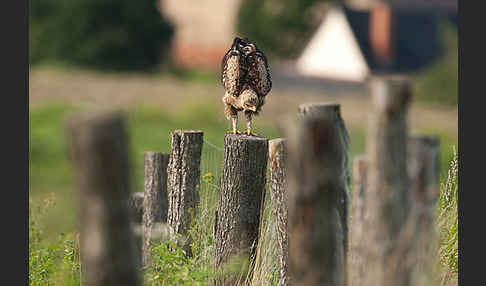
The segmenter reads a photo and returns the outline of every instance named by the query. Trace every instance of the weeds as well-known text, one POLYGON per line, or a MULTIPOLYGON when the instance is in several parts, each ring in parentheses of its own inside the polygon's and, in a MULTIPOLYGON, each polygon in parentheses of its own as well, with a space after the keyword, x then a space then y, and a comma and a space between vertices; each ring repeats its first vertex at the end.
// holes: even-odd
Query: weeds
POLYGON ((458 190, 458 160, 455 146, 453 149, 453 155, 448 172, 447 180, 442 184, 440 189, 438 213, 437 222, 437 226, 439 234, 439 262, 442 275, 441 280, 442 280, 441 285, 457 285, 458 265, 458 214, 457 210, 458 190))
POLYGON ((56 244, 52 245, 45 245, 43 242, 44 234, 41 226, 42 220, 48 210, 55 202, 53 195, 52 194, 43 200, 42 204, 34 205, 31 199, 29 202, 29 285, 48 285, 51 278, 54 274, 56 265, 59 255, 60 248, 56 244))
POLYGON ((33 286, 42 285, 80 285, 80 270, 79 247, 78 243, 72 238, 75 234, 60 234, 55 242, 47 243, 44 233, 42 222, 48 212, 55 203, 55 196, 50 193, 41 203, 35 202, 29 198, 29 285, 33 286))
POLYGON ((184 251, 178 246, 174 240, 167 240, 154 245, 152 248, 152 266, 145 268, 145 283, 152 286, 171 285, 207 285, 208 278, 210 277, 210 270, 208 266, 201 266, 197 264, 194 258, 188 257, 184 251))

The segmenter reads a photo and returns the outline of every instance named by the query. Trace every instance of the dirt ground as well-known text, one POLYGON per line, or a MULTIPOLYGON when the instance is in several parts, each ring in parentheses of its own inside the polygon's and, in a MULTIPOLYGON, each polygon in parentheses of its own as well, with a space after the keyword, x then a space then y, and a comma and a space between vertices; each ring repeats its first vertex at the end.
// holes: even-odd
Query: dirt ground
MULTIPOLYGON (((223 118, 223 110, 221 100, 223 90, 219 82, 207 83, 186 82, 173 77, 158 74, 154 75, 122 73, 103 73, 79 70, 63 70, 51 68, 38 68, 31 70, 29 77, 29 102, 31 108, 55 101, 85 104, 98 107, 121 108, 129 108, 136 105, 149 105, 172 111, 176 110, 191 102, 212 102, 221 106, 221 114, 223 118)), ((326 92, 313 90, 297 89, 288 90, 285 86, 274 82, 274 87, 268 96, 260 120, 275 122, 284 115, 288 113, 295 113, 299 104, 313 102, 333 102, 341 104, 342 115, 347 125, 356 128, 366 128, 369 98, 361 91, 326 92)), ((432 107, 412 102, 409 113, 409 123, 412 130, 424 130, 443 133, 455 139, 458 135, 458 108, 442 107, 432 107)))

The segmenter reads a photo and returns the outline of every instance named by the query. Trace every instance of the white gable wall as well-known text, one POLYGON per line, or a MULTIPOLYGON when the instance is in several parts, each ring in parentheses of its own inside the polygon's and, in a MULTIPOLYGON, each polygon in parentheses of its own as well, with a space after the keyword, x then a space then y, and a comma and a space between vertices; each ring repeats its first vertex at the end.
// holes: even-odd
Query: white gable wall
POLYGON ((369 73, 369 68, 356 40, 349 24, 342 10, 337 7, 332 7, 328 12, 325 19, 307 46, 298 60, 296 65, 297 71, 304 75, 345 80, 362 82, 369 73))

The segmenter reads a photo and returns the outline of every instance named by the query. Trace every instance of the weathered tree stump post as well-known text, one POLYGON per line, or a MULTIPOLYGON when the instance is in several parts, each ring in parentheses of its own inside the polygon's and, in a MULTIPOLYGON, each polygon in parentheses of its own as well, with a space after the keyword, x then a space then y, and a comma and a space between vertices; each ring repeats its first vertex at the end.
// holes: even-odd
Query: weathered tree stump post
POLYGON ((131 225, 134 235, 134 240, 136 247, 137 266, 139 267, 142 266, 142 233, 141 228, 142 224, 143 208, 144 192, 133 192, 129 195, 128 204, 129 216, 131 225))
POLYGON ((363 227, 363 223, 365 214, 365 198, 368 181, 367 180, 367 171, 369 167, 369 163, 367 155, 361 155, 355 157, 353 164, 353 187, 350 222, 349 235, 348 263, 348 277, 347 281, 350 286, 356 285, 356 286, 360 285, 361 278, 366 270, 366 262, 360 254, 360 250, 359 247, 363 246, 361 240, 366 231, 363 227))
POLYGON ((278 281, 277 285, 288 285, 288 239, 287 230, 288 214, 286 198, 286 164, 285 139, 279 138, 268 141, 268 161, 269 171, 268 190, 270 196, 265 195, 266 199, 262 204, 262 208, 263 212, 260 216, 260 227, 258 243, 251 285, 266 286, 271 284, 275 269, 278 269, 278 281), (267 217, 264 224, 263 217, 267 217))
POLYGON ((437 136, 413 134, 408 136, 408 157, 407 164, 410 181, 410 193, 412 204, 409 218, 407 222, 410 230, 402 240, 411 244, 412 251, 408 254, 410 258, 409 264, 412 268, 412 280, 410 285, 438 285, 434 266, 436 254, 436 241, 438 240, 436 230, 435 223, 437 204, 439 193, 440 169, 440 144, 437 136))
POLYGON ((70 119, 67 126, 74 169, 77 178, 79 207, 78 211, 83 285, 93 286, 140 285, 136 261, 135 247, 129 221, 128 201, 129 195, 129 165, 127 149, 127 136, 122 116, 117 113, 102 113, 75 117, 70 119))
MULTIPOLYGON (((413 206, 419 205, 427 210, 431 210, 429 208, 435 208, 439 193, 440 167, 440 145, 438 137, 431 135, 411 134, 408 138, 408 172, 410 179, 410 183, 413 206)), ((428 225, 432 225, 434 217, 427 217, 428 225)), ((428 213, 428 216, 434 216, 436 213, 428 213)))
POLYGON ((183 247, 188 254, 190 254, 189 239, 186 237, 191 218, 190 209, 194 215, 199 201, 200 167, 203 143, 203 131, 198 131, 176 130, 172 134, 171 152, 167 170, 168 178, 168 184, 167 188, 169 205, 167 221, 171 228, 170 235, 177 234, 182 235, 183 241, 183 247))
POLYGON ((409 274, 406 270, 404 258, 400 255, 399 246, 400 234, 406 221, 410 206, 410 201, 408 189, 409 185, 406 162, 407 154, 407 132, 406 113, 411 94, 409 81, 400 77, 392 76, 388 77, 371 77, 368 86, 372 103, 371 108, 367 139, 367 153, 369 157, 368 182, 365 198, 365 214, 362 227, 367 231, 361 241, 360 254, 366 263, 366 270, 358 283, 365 286, 372 285, 380 286, 391 285, 403 286, 409 284, 409 274))
MULTIPOLYGON (((434 221, 439 190, 439 139, 434 136, 413 134, 408 136, 408 152, 407 165, 410 184, 409 195, 411 199, 411 204, 409 214, 398 238, 397 249, 394 254, 405 264, 403 271, 412 275, 409 285, 434 285, 435 281, 433 266, 435 254, 434 250, 436 237, 434 221)), ((358 247, 366 249, 369 245, 361 242, 367 231, 362 227, 366 209, 364 204, 367 188, 367 170, 369 163, 366 154, 355 158, 353 175, 354 179, 354 188, 352 206, 350 234, 349 267, 350 271, 349 276, 350 285, 362 285, 361 278, 368 267, 364 255, 354 255, 365 252, 358 247)))
POLYGON ((142 192, 134 192, 129 195, 128 203, 129 205, 129 213, 130 219, 132 223, 141 223, 143 214, 143 207, 144 193, 142 192))
MULTIPOLYGON (((339 135, 337 140, 339 140, 343 150, 341 154, 341 167, 339 170, 339 189, 337 197, 337 200, 339 208, 339 212, 343 233, 338 235, 342 238, 343 252, 347 254, 348 242, 348 211, 350 175, 348 163, 349 135, 341 115, 340 105, 333 103, 313 103, 311 104, 301 104, 299 107, 299 113, 304 116, 315 116, 328 119, 335 122, 339 135)), ((346 272, 347 256, 344 254, 343 261, 345 274, 346 272)), ((344 280, 343 285, 346 285, 346 275, 344 275, 344 280)))
POLYGON ((273 219, 276 220, 276 232, 278 245, 277 252, 277 256, 279 264, 279 273, 278 286, 285 286, 289 285, 288 268, 288 218, 287 195, 287 178, 286 159, 287 155, 286 150, 286 139, 278 138, 269 141, 269 189, 271 196, 271 203, 273 214, 273 219))
MULTIPOLYGON (((215 219, 214 238, 215 245, 213 267, 224 267, 231 259, 242 258, 246 261, 253 259, 258 241, 258 235, 260 219, 261 204, 264 200, 268 151, 268 142, 267 138, 229 134, 225 136, 224 159, 221 181, 220 199, 215 219)), ((246 279, 236 275, 220 278, 215 281, 215 285, 235 285, 236 281, 246 279)))
POLYGON ((289 257, 289 274, 292 285, 342 285, 344 281, 344 254, 342 244, 342 238, 335 234, 343 234, 339 212, 338 197, 342 187, 341 178, 343 164, 342 160, 345 150, 341 141, 341 133, 334 119, 311 115, 284 122, 283 129, 288 145, 288 213, 289 257))
POLYGON ((143 212, 142 224, 143 228, 142 237, 142 262, 144 266, 149 266, 151 263, 151 247, 152 234, 157 223, 162 223, 167 221, 168 206, 167 183, 167 168, 169 160, 169 154, 165 154, 157 152, 146 152, 144 155, 144 189, 143 212))

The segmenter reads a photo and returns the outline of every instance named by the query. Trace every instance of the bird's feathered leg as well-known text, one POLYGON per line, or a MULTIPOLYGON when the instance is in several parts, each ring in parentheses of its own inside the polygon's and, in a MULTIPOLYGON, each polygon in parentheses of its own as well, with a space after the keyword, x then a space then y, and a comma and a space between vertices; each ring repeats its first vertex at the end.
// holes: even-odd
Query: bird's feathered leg
POLYGON ((237 124, 238 120, 237 111, 231 104, 235 101, 234 97, 231 96, 227 94, 225 94, 224 98, 223 96, 223 101, 225 105, 224 110, 225 114, 227 118, 232 120, 232 130, 227 132, 228 133, 236 134, 240 134, 240 132, 237 128, 237 124))
POLYGON ((247 124, 247 134, 250 136, 258 136, 258 134, 252 132, 252 112, 250 111, 246 111, 245 114, 245 116, 247 124))
POLYGON ((236 111, 235 114, 231 119, 232 119, 232 129, 231 133, 234 134, 239 134, 241 133, 237 128, 238 117, 236 111))

